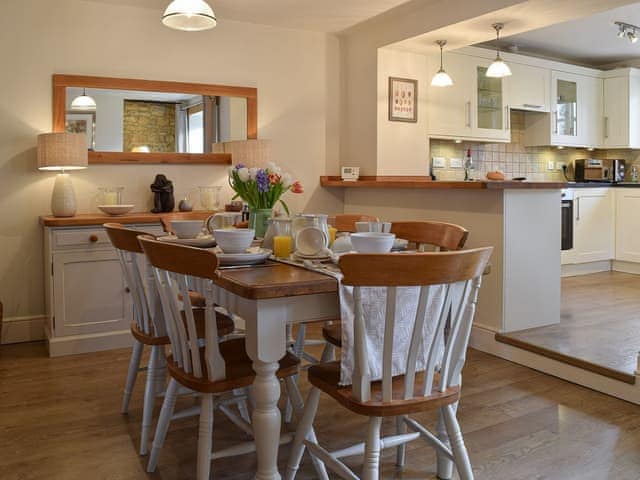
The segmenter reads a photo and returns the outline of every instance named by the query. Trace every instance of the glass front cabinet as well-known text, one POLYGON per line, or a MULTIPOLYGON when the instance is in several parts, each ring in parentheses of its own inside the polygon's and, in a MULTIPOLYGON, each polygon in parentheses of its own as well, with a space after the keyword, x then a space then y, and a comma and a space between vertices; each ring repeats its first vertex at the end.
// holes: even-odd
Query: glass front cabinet
POLYGON ((474 106, 474 136, 481 138, 494 139, 500 141, 510 141, 510 111, 505 92, 507 91, 505 87, 508 77, 504 78, 492 78, 485 76, 490 62, 480 65, 476 64, 474 68, 475 79, 474 106))

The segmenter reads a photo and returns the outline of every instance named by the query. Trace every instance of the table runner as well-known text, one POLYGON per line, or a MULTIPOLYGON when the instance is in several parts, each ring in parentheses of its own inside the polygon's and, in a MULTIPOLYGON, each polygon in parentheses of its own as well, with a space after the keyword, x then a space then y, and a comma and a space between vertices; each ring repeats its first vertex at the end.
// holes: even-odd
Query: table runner
MULTIPOLYGON (((340 385, 351 385, 354 362, 354 302, 353 287, 341 284, 343 276, 336 264, 314 264, 274 258, 274 260, 322 273, 336 278, 338 282, 342 328, 341 372, 340 385)), ((361 287, 361 294, 367 341, 368 362, 371 380, 382 380, 382 366, 386 304, 386 289, 382 287, 361 287)), ((394 333, 394 355, 392 361, 393 376, 405 373, 408 352, 417 310, 420 287, 398 287, 397 291, 396 312, 396 321, 394 333)), ((435 315, 441 308, 444 301, 444 286, 440 285, 432 288, 426 311, 427 321, 424 322, 423 339, 427 344, 432 341, 435 331, 435 315)), ((422 348, 418 356, 417 370, 425 370, 427 361, 426 349, 422 348)), ((438 359, 442 356, 444 344, 438 346, 438 359)))

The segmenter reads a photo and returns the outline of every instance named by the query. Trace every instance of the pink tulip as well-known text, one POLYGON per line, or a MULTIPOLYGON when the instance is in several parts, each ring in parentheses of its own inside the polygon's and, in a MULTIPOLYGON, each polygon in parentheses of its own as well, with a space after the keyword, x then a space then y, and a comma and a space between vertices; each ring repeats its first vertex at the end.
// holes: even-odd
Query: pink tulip
POLYGON ((294 193, 303 193, 304 191, 304 189, 300 181, 295 181, 292 185, 291 187, 291 191, 294 193))

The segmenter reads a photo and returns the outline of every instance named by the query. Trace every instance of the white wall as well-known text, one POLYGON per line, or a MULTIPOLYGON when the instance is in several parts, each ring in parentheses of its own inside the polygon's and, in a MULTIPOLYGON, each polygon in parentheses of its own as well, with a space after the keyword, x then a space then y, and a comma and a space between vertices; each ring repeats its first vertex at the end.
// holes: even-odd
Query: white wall
MULTIPOLYGON (((274 159, 305 183, 305 194, 297 196, 289 194, 287 199, 293 210, 342 212, 342 192, 327 192, 319 187, 319 175, 338 170, 337 98, 339 93, 338 39, 326 35, 221 20, 214 30, 198 33, 177 32, 162 26, 159 20, 162 4, 153 9, 78 0, 4 0, 0 20, 0 191, 0 211, 4 212, 0 230, 0 296, 6 317, 36 316, 44 314, 42 232, 37 216, 48 213, 54 175, 36 170, 36 135, 51 130, 51 74, 61 73, 253 86, 258 88, 258 125, 260 137, 273 139, 274 159)), ((141 211, 149 205, 149 187, 156 173, 164 173, 174 182, 177 198, 196 191, 198 184, 226 184, 226 168, 221 166, 91 166, 87 170, 73 173, 80 212, 93 211, 97 186, 115 184, 125 186, 125 201, 135 203, 141 211)))
POLYGON ((377 73, 378 77, 377 92, 377 175, 429 175, 429 147, 427 121, 427 90, 430 80, 426 56, 381 47, 378 51, 378 60, 377 73), (389 121, 388 112, 389 77, 398 77, 418 80, 417 99, 418 97, 417 119, 416 123, 389 121))

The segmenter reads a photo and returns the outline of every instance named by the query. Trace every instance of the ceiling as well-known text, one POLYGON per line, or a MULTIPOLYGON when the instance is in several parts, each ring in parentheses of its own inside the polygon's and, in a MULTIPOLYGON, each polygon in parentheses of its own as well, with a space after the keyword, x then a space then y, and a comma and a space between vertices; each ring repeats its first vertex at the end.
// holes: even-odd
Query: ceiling
MULTIPOLYGON (((371 18, 408 1, 409 0, 208 0, 215 12, 220 24, 226 20, 262 24, 286 28, 324 32, 338 32, 371 18)), ((170 2, 169 0, 87 0, 95 2, 138 7, 156 10, 159 16, 170 2)))
MULTIPOLYGON (((621 39, 616 36, 618 30, 613 21, 620 21, 640 26, 640 2, 628 5, 580 19, 569 21, 511 36, 505 36, 500 43, 503 48, 516 52, 564 60, 583 65, 604 68, 611 68, 615 66, 634 65, 640 64, 640 42, 632 45, 627 39, 621 39)), ((496 41, 483 43, 482 46, 494 46, 496 41)))

